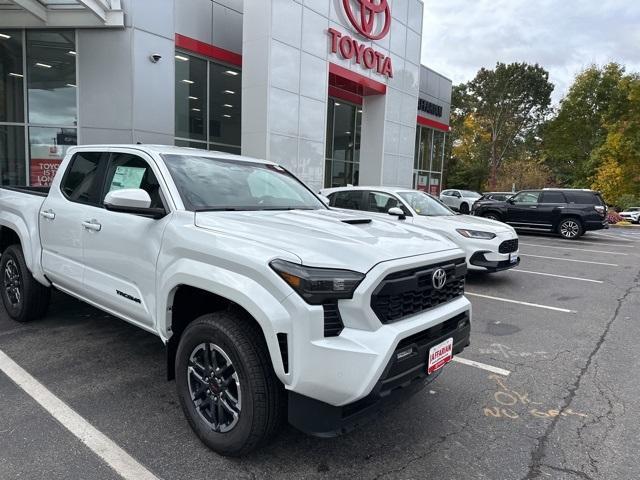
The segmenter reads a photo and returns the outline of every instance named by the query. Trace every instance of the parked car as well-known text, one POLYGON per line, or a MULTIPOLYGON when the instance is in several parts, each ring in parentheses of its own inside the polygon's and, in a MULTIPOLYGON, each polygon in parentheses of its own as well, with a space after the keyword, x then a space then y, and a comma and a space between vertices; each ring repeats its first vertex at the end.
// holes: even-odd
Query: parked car
POLYGON ((509 198, 514 195, 514 192, 486 192, 482 194, 482 197, 477 201, 480 202, 490 200, 505 201, 509 198))
POLYGON ((323 190, 320 192, 329 198, 331 207, 364 211, 369 214, 380 215, 387 218, 391 215, 403 222, 426 228, 430 231, 435 232, 455 242, 465 251, 468 269, 494 272, 511 268, 519 264, 518 245, 518 236, 513 228, 501 222, 465 215, 458 215, 436 198, 424 192, 402 188, 384 187, 343 187, 323 190))
POLYGON ((477 204, 473 211, 474 215, 504 222, 517 228, 533 229, 556 232, 566 239, 576 239, 588 231, 608 228, 607 215, 607 208, 600 194, 592 190, 570 189, 545 189, 541 190, 524 190, 505 201, 482 202, 477 204))
POLYGON ((469 214, 474 203, 483 196, 477 192, 466 190, 448 189, 442 191, 440 195, 440 200, 445 204, 454 210, 464 214, 469 214))
POLYGON ((631 207, 626 209, 622 212, 619 212, 619 215, 625 220, 636 224, 640 224, 640 207, 631 207))
POLYGON ((9 317, 22 322, 44 316, 54 287, 158 336, 167 347, 168 378, 175 378, 178 398, 190 426, 204 443, 221 454, 240 455, 268 441, 287 413, 290 423, 307 433, 328 436, 350 430, 384 403, 393 406, 434 379, 446 363, 469 344, 470 305, 464 294, 466 267, 464 254, 454 243, 438 235, 396 223, 330 210, 302 183, 278 164, 224 153, 165 146, 100 146, 71 147, 49 188, 0 188, 0 295, 9 317))

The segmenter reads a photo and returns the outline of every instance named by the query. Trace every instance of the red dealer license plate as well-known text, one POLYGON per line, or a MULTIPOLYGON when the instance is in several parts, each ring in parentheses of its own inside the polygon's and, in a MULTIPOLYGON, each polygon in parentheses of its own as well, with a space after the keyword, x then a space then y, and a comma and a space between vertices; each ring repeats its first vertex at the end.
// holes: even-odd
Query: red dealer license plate
POLYGON ((452 353, 453 347, 453 338, 449 338, 443 342, 433 347, 429 351, 427 374, 431 374, 441 368, 447 363, 451 361, 453 357, 452 353))

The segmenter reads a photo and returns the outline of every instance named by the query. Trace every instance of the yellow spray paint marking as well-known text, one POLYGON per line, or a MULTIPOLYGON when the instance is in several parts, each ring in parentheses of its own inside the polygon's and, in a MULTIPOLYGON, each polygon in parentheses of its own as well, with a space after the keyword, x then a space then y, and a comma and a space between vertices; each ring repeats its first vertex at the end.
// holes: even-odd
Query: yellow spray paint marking
POLYGON ((551 408, 539 407, 532 407, 535 405, 544 405, 540 402, 537 402, 531 399, 529 393, 519 391, 512 389, 507 386, 503 377, 496 375, 490 375, 489 379, 495 381, 498 389, 493 393, 493 399, 497 405, 484 406, 483 411, 485 417, 500 418, 515 420, 527 416, 531 416, 537 418, 548 418, 574 416, 587 417, 587 414, 576 412, 569 408, 561 410, 551 408))

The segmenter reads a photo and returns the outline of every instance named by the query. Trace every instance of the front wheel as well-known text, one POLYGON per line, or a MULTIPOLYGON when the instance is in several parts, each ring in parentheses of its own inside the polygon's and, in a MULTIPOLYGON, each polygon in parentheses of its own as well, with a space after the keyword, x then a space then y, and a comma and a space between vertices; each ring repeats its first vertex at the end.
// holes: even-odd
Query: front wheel
POLYGON ((566 239, 572 240, 576 239, 582 235, 583 231, 581 223, 577 220, 573 218, 568 218, 561 221, 559 225, 558 230, 560 236, 566 239))
POLYGON ((459 209, 461 214, 469 214, 470 211, 469 206, 467 203, 462 203, 459 209))
POLYGON ((20 322, 27 322, 44 316, 49 306, 51 289, 41 284, 33 277, 26 264, 21 246, 16 244, 6 248, 2 255, 0 262, 0 293, 5 308, 9 316, 14 320, 20 322))
POLYGON ((284 417, 285 405, 284 389, 275 375, 264 339, 259 329, 251 320, 240 315, 225 311, 202 316, 187 326, 180 340, 176 357, 176 382, 180 403, 190 425, 199 438, 209 447, 222 455, 241 456, 263 444, 276 432, 284 417))

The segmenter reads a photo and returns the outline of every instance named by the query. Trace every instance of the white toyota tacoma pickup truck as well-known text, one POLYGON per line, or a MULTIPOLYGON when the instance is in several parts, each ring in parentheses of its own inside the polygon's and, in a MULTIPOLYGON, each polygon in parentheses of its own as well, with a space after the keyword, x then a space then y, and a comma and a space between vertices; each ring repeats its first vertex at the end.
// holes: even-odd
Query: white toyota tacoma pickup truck
POLYGON ((303 432, 327 437, 348 431, 381 406, 392 405, 435 378, 444 364, 469 344, 471 308, 463 294, 466 269, 464 253, 446 238, 406 225, 331 210, 299 180, 275 163, 220 153, 174 147, 133 145, 129 146, 84 146, 70 149, 50 188, 10 187, 0 188, 0 295, 10 318, 24 322, 45 315, 53 287, 157 335, 166 344, 168 377, 176 380, 178 397, 191 427, 204 443, 221 454, 241 455, 268 441, 284 418, 303 432))

